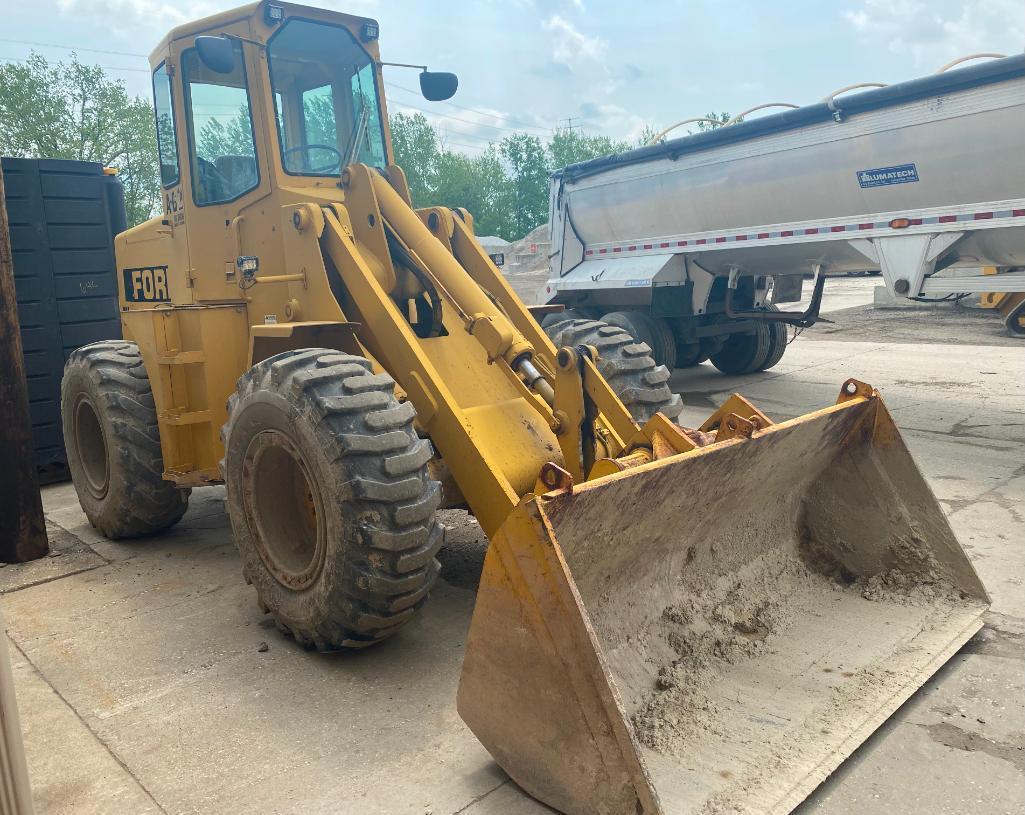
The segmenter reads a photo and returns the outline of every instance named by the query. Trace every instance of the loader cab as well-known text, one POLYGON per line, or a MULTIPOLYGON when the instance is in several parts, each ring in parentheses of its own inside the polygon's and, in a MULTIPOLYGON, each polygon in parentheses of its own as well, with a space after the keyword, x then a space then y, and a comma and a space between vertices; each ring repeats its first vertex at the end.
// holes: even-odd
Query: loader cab
MULTIPOLYGON (((275 232, 282 207, 300 202, 343 203, 340 176, 347 165, 359 163, 382 169, 393 163, 378 44, 379 25, 371 19, 284 3, 261 2, 231 10, 174 29, 151 56, 164 217, 145 226, 146 236, 135 234, 120 250, 128 266, 166 266, 167 296, 161 303, 182 304, 247 301, 259 318, 285 319, 281 302, 262 303, 263 292, 241 293, 237 263, 246 258, 257 258, 263 275, 285 267, 282 243, 275 232)), ((420 86, 427 100, 445 100, 456 91, 456 76, 421 69, 420 86)), ((138 302, 122 297, 124 309, 153 308, 157 301, 138 302)))

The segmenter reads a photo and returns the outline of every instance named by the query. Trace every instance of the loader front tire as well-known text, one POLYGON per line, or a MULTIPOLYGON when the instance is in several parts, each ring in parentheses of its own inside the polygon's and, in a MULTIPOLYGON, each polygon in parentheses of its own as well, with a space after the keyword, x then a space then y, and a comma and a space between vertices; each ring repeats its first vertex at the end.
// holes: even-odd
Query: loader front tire
POLYGON ((597 320, 571 319, 547 326, 545 330, 556 347, 587 345, 596 347, 599 354, 597 368, 639 424, 643 424, 657 412, 662 412, 668 419, 676 420, 683 408, 679 395, 673 393, 668 386, 670 372, 666 367, 655 363, 648 345, 639 341, 623 328, 597 320))
POLYGON ((164 470, 157 417, 152 391, 138 347, 134 343, 120 340, 98 342, 74 350, 66 363, 62 383, 61 402, 62 422, 69 469, 82 507, 92 525, 110 540, 154 535, 173 526, 187 510, 190 489, 180 489, 162 477, 164 470))
POLYGON ((369 646, 397 632, 424 604, 441 568, 435 556, 442 543, 443 529, 434 516, 440 500, 440 485, 429 478, 427 464, 434 454, 429 441, 419 438, 413 427, 413 404, 397 402, 393 380, 386 374, 374 374, 367 359, 323 348, 283 352, 259 363, 240 378, 228 404, 228 420, 222 432, 228 511, 246 580, 255 587, 261 609, 274 615, 278 627, 305 647, 329 650, 369 646))

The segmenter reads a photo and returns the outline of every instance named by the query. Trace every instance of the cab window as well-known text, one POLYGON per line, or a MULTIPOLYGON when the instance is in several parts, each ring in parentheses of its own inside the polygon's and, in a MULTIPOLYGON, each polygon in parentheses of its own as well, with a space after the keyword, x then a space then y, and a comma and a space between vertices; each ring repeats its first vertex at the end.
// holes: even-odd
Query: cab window
POLYGON ((171 187, 179 182, 179 168, 170 80, 165 63, 161 64, 153 73, 153 86, 156 129, 161 182, 163 187, 171 187))
POLYGON ((248 91, 241 43, 235 41, 233 45, 235 52, 234 69, 229 73, 217 73, 204 65, 193 48, 185 52, 182 59, 194 199, 199 206, 231 201, 258 186, 259 182, 251 108, 248 91))
POLYGON ((356 161, 383 168, 386 159, 376 76, 372 59, 346 28, 293 18, 274 35, 268 46, 268 53, 283 167, 289 174, 318 176, 336 175, 348 164, 356 161))

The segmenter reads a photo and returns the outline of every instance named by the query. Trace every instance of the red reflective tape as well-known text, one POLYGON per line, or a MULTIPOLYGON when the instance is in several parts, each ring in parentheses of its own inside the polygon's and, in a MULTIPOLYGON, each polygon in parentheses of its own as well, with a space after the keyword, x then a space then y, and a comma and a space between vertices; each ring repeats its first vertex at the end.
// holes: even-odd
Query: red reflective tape
POLYGON ((587 255, 592 255, 594 254, 594 250, 590 249, 586 250, 586 252, 587 255))
POLYGON ((637 250, 637 246, 636 245, 632 245, 627 247, 627 251, 635 251, 637 250))
POLYGON ((652 244, 646 244, 641 247, 645 250, 649 250, 653 248, 652 244))
POLYGON ((869 230, 874 228, 874 223, 861 223, 857 225, 859 230, 869 230))
POLYGON ((716 237, 715 239, 715 243, 722 243, 726 242, 726 238, 724 237, 716 237))
POLYGON ((1020 217, 1025 216, 1025 209, 1016 209, 1012 211, 1012 217, 1020 217))
POLYGON ((607 253, 608 249, 606 248, 601 248, 599 251, 600 254, 604 254, 607 253))
POLYGON ((794 235, 794 232, 791 230, 785 230, 780 232, 780 237, 789 237, 794 235))
POLYGON ((980 212, 973 215, 974 220, 978 220, 993 219, 993 212, 980 212))
POLYGON ((952 223, 957 221, 957 215, 943 215, 938 217, 938 223, 952 223))
POLYGON ((667 248, 671 245, 667 242, 660 243, 660 248, 667 248))
POLYGON ((694 243, 698 245, 702 245, 707 242, 706 239, 697 239, 694 243))
POLYGON ((749 238, 748 237, 745 233, 745 235, 739 235, 735 236, 735 240, 738 241, 745 241, 749 238))
POLYGON ((832 226, 831 228, 830 226, 830 231, 834 233, 840 232, 844 232, 846 228, 845 226, 832 226))
POLYGON ((760 239, 766 239, 770 237, 770 233, 758 233, 757 238, 760 239))
POLYGON ((618 253, 622 251, 622 247, 616 247, 612 249, 614 253, 618 253))
POLYGON ((819 228, 810 228, 803 230, 804 235, 809 235, 816 234, 819 232, 819 228))
POLYGON ((913 218, 909 220, 909 225, 922 225, 923 222, 921 218, 913 218))
POLYGON ((688 241, 678 241, 677 244, 677 246, 686 246, 688 243, 688 241))

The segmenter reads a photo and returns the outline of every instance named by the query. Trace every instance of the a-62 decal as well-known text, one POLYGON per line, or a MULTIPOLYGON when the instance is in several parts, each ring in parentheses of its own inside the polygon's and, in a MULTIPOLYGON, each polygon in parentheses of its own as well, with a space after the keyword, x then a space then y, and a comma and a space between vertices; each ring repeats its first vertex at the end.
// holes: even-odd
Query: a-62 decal
POLYGON ((150 267, 129 268, 123 269, 123 275, 125 298, 129 302, 170 302, 167 278, 167 266, 152 266, 150 267))

